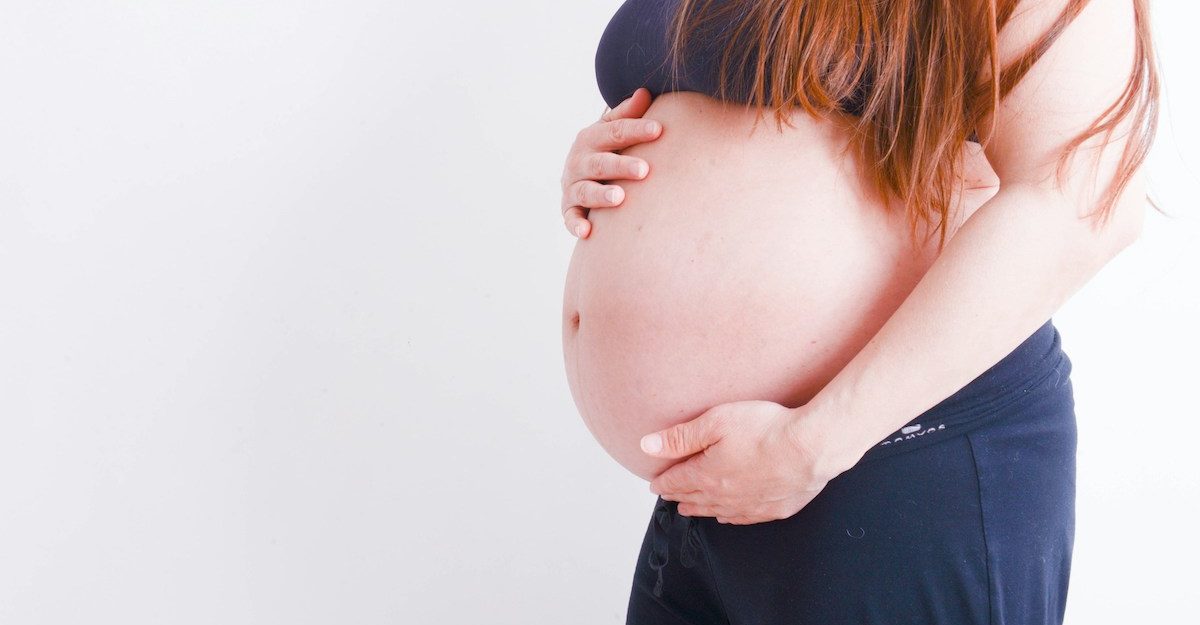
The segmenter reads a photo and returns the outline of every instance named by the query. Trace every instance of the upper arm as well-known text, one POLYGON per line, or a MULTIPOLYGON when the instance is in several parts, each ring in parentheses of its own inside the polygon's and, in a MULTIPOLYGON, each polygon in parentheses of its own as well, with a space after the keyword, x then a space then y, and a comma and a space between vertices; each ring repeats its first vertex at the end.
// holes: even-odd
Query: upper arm
MULTIPOLYGON (((1090 0, 1022 79, 1000 102, 995 114, 995 132, 986 143, 986 153, 1003 186, 1015 184, 1036 188, 1063 198, 1078 216, 1092 212, 1115 175, 1129 136, 1133 115, 1109 138, 1103 132, 1082 144, 1076 154, 1066 163, 1061 186, 1057 177, 1059 158, 1065 148, 1122 97, 1139 56, 1134 0, 1090 0)), ((1069 0, 1021 0, 998 39, 1000 67, 1004 67, 1024 53, 1069 4, 1069 0)), ((1113 208, 1112 219, 1135 229, 1140 227, 1145 188, 1140 175, 1134 175, 1113 208)), ((981 126, 986 131, 992 121, 989 117, 981 126)))

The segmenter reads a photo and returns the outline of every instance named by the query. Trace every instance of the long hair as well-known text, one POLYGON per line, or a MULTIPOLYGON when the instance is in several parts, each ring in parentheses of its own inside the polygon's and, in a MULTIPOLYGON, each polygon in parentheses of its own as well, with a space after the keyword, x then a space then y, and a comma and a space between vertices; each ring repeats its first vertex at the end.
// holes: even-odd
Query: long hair
MULTIPOLYGON (((853 143, 876 190, 903 203, 914 241, 919 225, 937 223, 940 249, 944 244, 953 191, 962 184, 961 150, 965 140, 979 140, 985 144, 995 131, 995 116, 989 128, 978 128, 1087 4, 1088 0, 1070 0, 1053 24, 1018 57, 1003 68, 999 67, 998 34, 1012 16, 1018 0, 682 0, 671 21, 669 57, 676 81, 693 36, 706 42, 723 41, 718 74, 719 99, 730 100, 729 77, 734 78, 733 93, 749 94, 747 105, 760 107, 756 124, 765 109, 773 110, 777 124, 787 122, 788 109, 799 106, 814 117, 840 109, 844 102, 856 101, 862 113, 853 122, 853 143)), ((1136 49, 1133 68, 1122 93, 1088 128, 1066 144, 1055 172, 1061 184, 1071 155, 1089 139, 1104 132, 1106 144, 1121 123, 1130 123, 1130 133, 1113 179, 1101 197, 1097 211, 1102 224, 1146 156, 1157 129, 1159 82, 1150 30, 1148 0, 1132 0, 1135 9, 1136 49)))

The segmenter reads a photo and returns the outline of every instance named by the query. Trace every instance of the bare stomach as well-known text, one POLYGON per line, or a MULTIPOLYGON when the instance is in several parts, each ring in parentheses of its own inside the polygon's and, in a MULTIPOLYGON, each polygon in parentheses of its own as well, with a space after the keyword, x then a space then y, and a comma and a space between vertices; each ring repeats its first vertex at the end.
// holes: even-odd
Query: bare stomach
POLYGON ((563 311, 564 360, 571 393, 586 426, 611 457, 632 472, 648 481, 674 462, 647 457, 637 446, 642 435, 688 420, 719 403, 756 398, 794 407, 805 403, 860 350, 905 298, 935 258, 936 236, 920 248, 912 248, 905 219, 868 190, 851 155, 839 152, 849 137, 840 124, 797 114, 793 128, 778 130, 768 115, 750 135, 753 114, 734 104, 726 108, 703 94, 682 92, 659 95, 644 117, 661 120, 664 130, 658 140, 623 151, 649 161, 652 173, 642 181, 620 181, 627 195, 620 208, 591 210, 592 234, 576 243, 566 278, 563 311))

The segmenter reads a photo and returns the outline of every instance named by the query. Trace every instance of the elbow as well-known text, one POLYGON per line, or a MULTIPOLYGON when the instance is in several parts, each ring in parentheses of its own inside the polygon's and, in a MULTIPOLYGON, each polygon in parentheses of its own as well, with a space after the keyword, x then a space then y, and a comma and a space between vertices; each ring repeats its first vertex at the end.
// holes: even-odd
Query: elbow
POLYGON ((1145 219, 1147 200, 1147 186, 1143 173, 1138 171, 1128 179, 1115 197, 1094 193, 1094 188, 1079 180, 1065 189, 1068 204, 1073 204, 1076 208, 1078 234, 1101 263, 1105 263, 1136 242, 1142 235, 1145 219))
POLYGON ((1074 214, 1074 225, 1066 228, 1071 232, 1066 239, 1073 241, 1071 255, 1083 262, 1093 272, 1098 271, 1141 237, 1145 219, 1145 199, 1144 190, 1128 189, 1105 211, 1100 211, 1097 205, 1092 212, 1074 214))
POLYGON ((1114 211, 1107 220, 1086 217, 1083 221, 1097 221, 1100 225, 1094 223, 1083 227, 1079 233, 1077 253, 1080 260, 1086 259, 1085 264, 1089 269, 1089 273, 1098 272, 1124 250, 1129 247, 1140 238, 1142 229, 1142 218, 1134 213, 1143 213, 1140 208, 1135 211, 1128 208, 1114 207, 1114 211))
POLYGON ((1099 272, 1124 250, 1132 245, 1140 237, 1141 225, 1130 220, 1128 224, 1111 219, 1097 230, 1097 226, 1091 225, 1076 230, 1078 236, 1068 248, 1073 248, 1068 254, 1071 259, 1068 263, 1076 267, 1086 275, 1090 276, 1099 272))
POLYGON ((1112 252, 1114 256, 1133 244, 1141 237, 1144 227, 1147 198, 1144 182, 1139 175, 1123 191, 1111 208, 1112 211, 1105 229, 1110 231, 1106 238, 1111 242, 1112 252))
POLYGON ((1096 270, 1105 265, 1140 238, 1142 230, 1142 220, 1132 215, 1135 211, 1126 209, 1125 214, 1115 213, 1102 223, 1097 231, 1095 226, 1089 226, 1093 233, 1085 238, 1090 242, 1085 245, 1090 248, 1090 255, 1096 270))
POLYGON ((1132 223, 1122 228, 1120 233, 1117 237, 1117 253, 1130 246, 1140 238, 1143 230, 1143 225, 1144 219, 1139 219, 1132 223))

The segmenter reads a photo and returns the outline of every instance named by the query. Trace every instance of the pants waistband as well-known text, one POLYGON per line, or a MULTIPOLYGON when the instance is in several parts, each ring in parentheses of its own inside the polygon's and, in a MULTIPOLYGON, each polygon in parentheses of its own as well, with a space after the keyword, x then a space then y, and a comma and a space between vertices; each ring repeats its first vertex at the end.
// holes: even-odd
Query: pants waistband
POLYGON ((865 453, 860 462, 883 457, 913 449, 943 438, 948 434, 962 433, 1004 414, 1004 410, 1053 375, 1057 384, 1070 375, 1071 362, 1062 349, 1061 336, 1051 319, 1047 321, 1006 356, 959 390, 892 433, 865 453))

